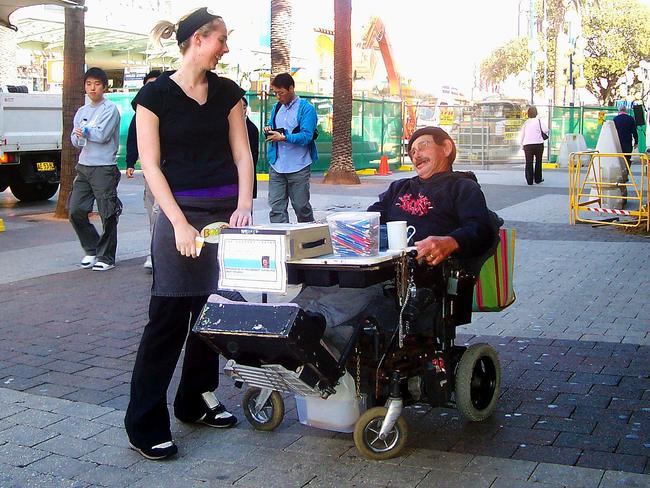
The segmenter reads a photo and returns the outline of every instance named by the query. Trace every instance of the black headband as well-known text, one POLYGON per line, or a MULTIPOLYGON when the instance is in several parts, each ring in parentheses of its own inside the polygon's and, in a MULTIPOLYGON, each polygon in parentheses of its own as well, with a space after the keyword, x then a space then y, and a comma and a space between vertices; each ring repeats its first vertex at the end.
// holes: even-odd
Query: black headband
POLYGON ((216 19, 221 18, 220 16, 210 13, 207 7, 198 9, 192 13, 186 18, 179 22, 176 34, 176 39, 179 46, 188 39, 201 27, 211 22, 216 19))

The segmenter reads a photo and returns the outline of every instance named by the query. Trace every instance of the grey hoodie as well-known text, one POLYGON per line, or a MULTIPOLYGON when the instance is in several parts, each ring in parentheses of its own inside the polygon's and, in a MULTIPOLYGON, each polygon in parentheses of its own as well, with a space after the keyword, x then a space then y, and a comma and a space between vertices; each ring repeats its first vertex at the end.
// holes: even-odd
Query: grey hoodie
POLYGON ((105 98, 95 106, 89 102, 77 110, 74 119, 73 128, 81 127, 82 120, 86 119, 85 123, 87 144, 83 147, 79 145, 79 138, 72 132, 71 137, 72 144, 77 148, 82 147, 78 163, 86 166, 104 166, 116 164, 116 157, 119 145, 120 114, 114 103, 105 98))

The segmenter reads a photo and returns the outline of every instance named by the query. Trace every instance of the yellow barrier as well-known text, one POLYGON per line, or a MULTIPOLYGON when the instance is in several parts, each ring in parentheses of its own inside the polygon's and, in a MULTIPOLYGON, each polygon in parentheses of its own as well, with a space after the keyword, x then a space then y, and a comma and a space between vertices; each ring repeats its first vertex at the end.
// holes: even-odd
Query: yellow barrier
POLYGON ((569 210, 570 224, 574 225, 578 222, 613 225, 624 227, 639 227, 645 223, 646 230, 650 232, 650 200, 649 196, 650 188, 650 163, 646 154, 636 153, 601 153, 594 151, 570 153, 569 162, 569 210), (628 181, 607 181, 607 167, 603 167, 602 158, 617 158, 623 161, 628 173, 628 181), (633 174, 625 156, 638 156, 641 161, 641 173, 638 177, 633 174), (584 212, 599 214, 616 215, 614 219, 603 220, 584 216, 584 212))
POLYGON ((3 219, 0 218, 0 232, 4 232, 6 229, 5 230, 5 225, 3 219))

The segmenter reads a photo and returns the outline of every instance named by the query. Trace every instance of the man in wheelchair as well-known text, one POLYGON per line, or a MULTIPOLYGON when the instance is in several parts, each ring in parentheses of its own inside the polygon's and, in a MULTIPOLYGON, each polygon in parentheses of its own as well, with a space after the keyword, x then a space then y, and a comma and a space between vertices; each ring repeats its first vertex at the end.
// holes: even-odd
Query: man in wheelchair
POLYGON ((368 287, 306 286, 291 303, 269 305, 228 302, 213 295, 193 328, 229 360, 223 370, 239 384, 250 385, 241 402, 247 419, 257 430, 273 430, 282 420, 285 408, 280 393, 291 393, 306 406, 307 424, 347 432, 353 424, 355 446, 369 459, 385 459, 398 455, 407 442, 407 425, 401 414, 403 406, 416 402, 426 402, 433 406, 447 405, 453 400, 463 415, 471 421, 485 420, 494 410, 499 393, 500 369, 496 352, 487 344, 474 344, 468 347, 455 345, 455 326, 471 321, 472 288, 480 267, 497 244, 498 217, 487 208, 484 195, 472 173, 452 172, 457 148, 447 132, 435 126, 416 130, 407 147, 418 176, 393 182, 368 211, 380 211, 382 223, 403 219, 415 228, 415 249, 394 263, 368 287), (332 417, 345 417, 346 421, 333 428, 332 417), (354 401, 340 401, 351 390, 354 401), (361 397, 366 407, 375 406, 361 414, 361 397), (377 283, 392 275, 394 279, 377 283))
MULTIPOLYGON (((419 264, 415 270, 418 292, 410 306, 422 310, 429 308, 434 300, 433 287, 440 283, 440 270, 437 266, 452 257, 468 275, 476 277, 484 260, 496 244, 498 224, 487 207, 484 195, 473 173, 453 172, 452 166, 456 156, 456 146, 451 137, 440 127, 425 127, 415 131, 409 142, 408 152, 418 176, 394 181, 389 187, 367 211, 380 211, 382 224, 392 221, 404 221, 415 228, 414 240, 419 264)), ((350 336, 350 321, 381 305, 383 297, 391 295, 383 283, 363 289, 307 286, 294 300, 306 311, 322 316, 327 326, 326 337, 340 349, 350 336)), ((382 307, 383 314, 378 310, 373 315, 387 315, 389 308, 382 307)))

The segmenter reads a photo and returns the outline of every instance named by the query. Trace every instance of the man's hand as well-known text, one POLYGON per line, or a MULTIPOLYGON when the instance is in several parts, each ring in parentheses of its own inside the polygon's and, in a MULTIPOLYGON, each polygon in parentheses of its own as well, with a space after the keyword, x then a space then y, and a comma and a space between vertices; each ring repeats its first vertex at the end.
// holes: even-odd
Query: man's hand
POLYGON ((265 133, 266 137, 266 142, 279 142, 286 141, 286 136, 283 134, 279 132, 271 130, 269 130, 269 131, 265 133))
POLYGON ((83 136, 83 129, 79 128, 74 128, 73 132, 76 136, 78 138, 82 138, 83 136))
POLYGON ((459 244, 455 239, 449 236, 430 236, 422 240, 415 243, 418 252, 417 259, 423 259, 431 266, 438 265, 454 252, 459 249, 459 244))
POLYGON ((133 168, 127 168, 125 173, 126 173, 127 178, 134 178, 134 173, 135 169, 133 168))

